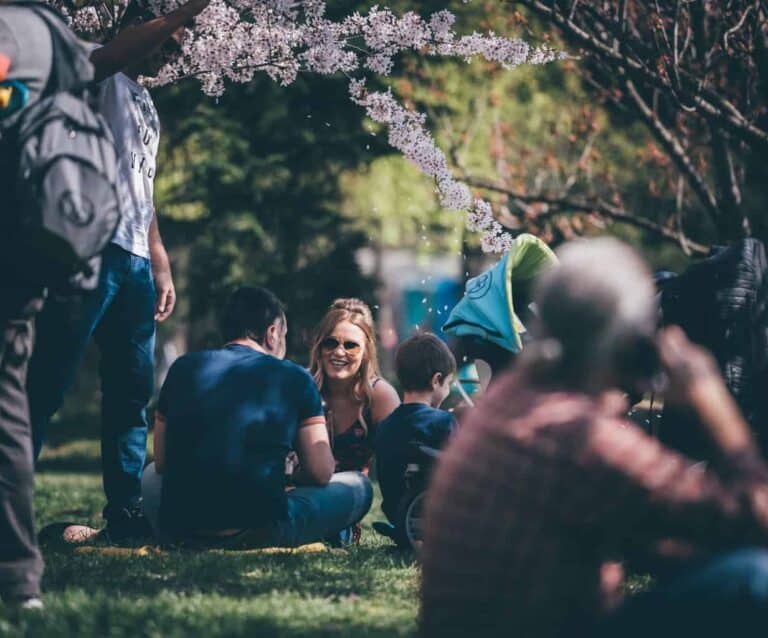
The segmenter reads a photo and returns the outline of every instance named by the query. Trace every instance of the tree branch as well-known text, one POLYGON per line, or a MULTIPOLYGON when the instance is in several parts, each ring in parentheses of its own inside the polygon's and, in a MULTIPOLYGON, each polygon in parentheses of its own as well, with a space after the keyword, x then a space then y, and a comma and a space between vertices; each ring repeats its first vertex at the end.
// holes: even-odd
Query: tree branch
POLYGON ((754 8, 754 5, 749 5, 743 13, 740 19, 735 26, 727 30, 723 36, 724 46, 727 51, 729 45, 728 38, 732 35, 739 31, 744 25, 747 18, 751 12, 754 8))
POLYGON ((710 127, 712 139, 712 160, 714 168, 714 175, 723 208, 728 220, 734 228, 728 235, 732 236, 738 232, 749 235, 749 224, 741 209, 742 199, 731 151, 722 132, 714 127, 710 127))
MULTIPOLYGON (((672 95, 676 94, 671 82, 652 70, 640 59, 633 58, 616 51, 612 45, 601 40, 558 11, 556 5, 548 5, 539 0, 510 0, 524 5, 543 18, 558 27, 565 34, 582 46, 594 52, 604 61, 611 64, 616 69, 623 69, 647 83, 672 95)), ((680 95, 704 117, 717 121, 732 134, 748 143, 764 149, 768 149, 768 132, 753 124, 729 101, 715 92, 700 85, 700 78, 695 78, 689 73, 680 68, 680 77, 691 88, 680 95)), ((630 37, 624 33, 625 38, 630 37)))
MULTIPOLYGON (((505 195, 524 204, 542 204, 547 206, 547 210, 535 215, 534 220, 542 220, 559 215, 583 213, 596 213, 615 222, 627 224, 646 231, 667 242, 673 243, 685 251, 703 255, 709 253, 709 247, 703 245, 686 238, 682 231, 677 232, 649 219, 637 216, 623 209, 601 200, 593 200, 563 197, 555 197, 539 194, 533 195, 521 193, 496 182, 464 174, 462 178, 468 185, 505 195)), ((524 207, 529 211, 531 207, 524 207)))
POLYGON ((673 160, 680 171, 686 178, 694 192, 697 194, 710 218, 716 225, 720 226, 720 210, 718 200, 701 174, 696 168, 680 142, 671 131, 667 129, 639 93, 633 82, 625 77, 625 88, 627 93, 651 130, 673 160))

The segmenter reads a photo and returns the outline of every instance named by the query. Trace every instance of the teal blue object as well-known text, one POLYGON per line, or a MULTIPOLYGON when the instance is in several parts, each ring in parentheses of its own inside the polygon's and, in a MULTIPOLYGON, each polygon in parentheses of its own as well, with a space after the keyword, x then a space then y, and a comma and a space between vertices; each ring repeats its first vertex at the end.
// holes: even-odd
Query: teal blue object
POLYGON ((458 371, 457 380, 461 385, 464 390, 469 396, 473 396, 479 394, 481 390, 480 378, 476 366, 474 362, 469 362, 461 366, 458 371))
POLYGON ((549 247, 540 239, 530 234, 522 234, 515 239, 513 244, 496 265, 466 283, 464 296, 453 309, 443 327, 445 333, 459 337, 474 337, 488 341, 514 353, 522 349, 521 335, 526 329, 515 313, 512 290, 515 283, 530 282, 544 269, 557 263, 557 258, 549 247))
POLYGON ((410 288, 403 291, 403 312, 400 332, 404 335, 410 334, 416 327, 421 327, 423 323, 427 320, 427 304, 422 300, 430 294, 422 290, 410 288))
POLYGON ((4 117, 9 116, 25 107, 28 101, 29 94, 26 85, 17 80, 7 80, 0 83, 0 117, 4 117))

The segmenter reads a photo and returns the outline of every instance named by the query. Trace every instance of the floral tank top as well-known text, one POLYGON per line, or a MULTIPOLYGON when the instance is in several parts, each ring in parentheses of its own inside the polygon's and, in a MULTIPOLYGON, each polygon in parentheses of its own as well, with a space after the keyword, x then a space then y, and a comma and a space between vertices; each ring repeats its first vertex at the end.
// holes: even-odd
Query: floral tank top
POLYGON ((358 418, 352 425, 341 433, 334 435, 333 440, 333 451, 336 462, 336 471, 360 471, 367 475, 369 464, 374 452, 372 425, 370 410, 366 409, 363 414, 363 418, 368 426, 367 430, 358 418))
MULTIPOLYGON (((360 418, 356 419, 351 426, 340 433, 333 435, 333 453, 336 460, 336 471, 360 471, 367 475, 370 462, 374 453, 374 446, 375 430, 371 408, 367 406, 363 411, 362 416, 363 424, 360 418)), ((380 379, 376 378, 372 383, 373 388, 380 379)))

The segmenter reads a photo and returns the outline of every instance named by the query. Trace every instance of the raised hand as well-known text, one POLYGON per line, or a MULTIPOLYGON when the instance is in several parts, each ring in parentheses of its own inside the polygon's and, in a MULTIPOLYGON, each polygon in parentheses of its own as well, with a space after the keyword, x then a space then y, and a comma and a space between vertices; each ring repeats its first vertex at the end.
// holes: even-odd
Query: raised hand
POLYGON ((697 416, 700 424, 721 452, 728 454, 754 453, 756 448, 749 429, 733 397, 727 389, 713 357, 704 349, 690 342, 683 331, 678 326, 672 326, 662 331, 659 337, 659 352, 661 361, 669 378, 669 389, 665 396, 665 401, 682 405, 691 409, 697 416))

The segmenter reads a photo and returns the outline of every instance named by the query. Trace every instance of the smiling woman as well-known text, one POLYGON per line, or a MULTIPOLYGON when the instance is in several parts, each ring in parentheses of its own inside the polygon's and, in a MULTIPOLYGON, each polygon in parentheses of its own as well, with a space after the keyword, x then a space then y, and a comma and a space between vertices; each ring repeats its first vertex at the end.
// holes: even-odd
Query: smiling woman
POLYGON ((310 370, 317 383, 323 397, 336 465, 336 472, 357 470, 367 473, 372 454, 376 425, 390 414, 400 403, 397 393, 389 383, 380 377, 371 311, 366 304, 357 299, 336 299, 318 326, 312 347, 310 370))

